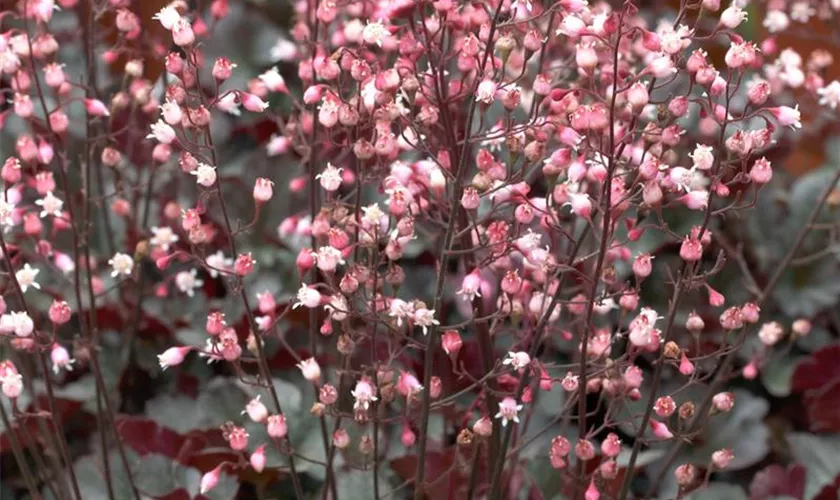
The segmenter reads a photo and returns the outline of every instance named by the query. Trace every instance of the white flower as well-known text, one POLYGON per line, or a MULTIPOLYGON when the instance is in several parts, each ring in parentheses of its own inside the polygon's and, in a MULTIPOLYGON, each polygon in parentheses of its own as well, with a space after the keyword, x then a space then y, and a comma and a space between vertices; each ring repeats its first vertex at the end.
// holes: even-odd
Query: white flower
POLYGON ((176 138, 175 130, 168 124, 162 120, 158 120, 157 122, 151 125, 151 132, 146 137, 149 138, 154 139, 163 144, 171 144, 176 138))
POLYGON ((311 382, 315 382, 319 380, 321 375, 321 371, 320 367, 318 363, 314 357, 310 357, 310 358, 303 360, 295 365, 301 370, 301 371, 305 379, 311 382))
POLYGON ((510 7, 511 11, 516 10, 523 7, 525 11, 530 12, 532 11, 533 7, 531 0, 514 0, 510 7))
POLYGON ((50 355, 53 366, 53 371, 57 376, 62 368, 68 371, 68 372, 73 371, 73 365, 76 360, 70 357, 70 355, 66 348, 57 343, 54 344, 50 355))
POLYGON ((795 3, 791 5, 790 14, 790 18, 801 23, 807 23, 812 16, 817 12, 807 1, 801 1, 795 3))
POLYGON ((212 338, 206 339, 205 348, 199 352, 199 357, 204 357, 208 358, 207 363, 210 364, 219 361, 223 359, 219 353, 221 349, 218 342, 217 344, 212 338))
POLYGON ((439 321, 434 318, 435 311, 423 307, 415 309, 413 319, 415 325, 422 327, 423 334, 426 335, 428 332, 428 327, 435 325, 439 325, 439 321))
POLYGON ((368 44, 372 45, 374 44, 380 47, 382 46, 384 40, 390 35, 390 32, 381 21, 377 21, 375 22, 369 22, 365 27, 362 33, 363 40, 368 44))
POLYGON ((14 204, 8 202, 4 200, 0 199, 0 225, 10 228, 15 225, 13 216, 14 210, 14 204))
POLYGON ((277 67, 274 67, 269 70, 263 73, 258 77, 266 86, 270 91, 280 91, 285 89, 286 85, 284 79, 278 71, 277 67))
POLYGON ((240 104, 237 99, 236 93, 229 92, 216 101, 216 106, 217 108, 231 115, 236 116, 241 116, 240 104))
POLYGON ((823 106, 828 106, 833 110, 837 108, 838 104, 840 104, 840 82, 839 83, 836 79, 824 87, 817 90, 817 92, 820 97, 819 104, 823 106))
POLYGON ((327 165, 323 171, 316 176, 316 179, 320 179, 321 186, 327 191, 333 192, 340 188, 342 181, 341 173, 343 169, 334 167, 331 163, 327 163, 327 165))
POLYGON ((385 213, 379 207, 378 202, 362 208, 363 213, 364 211, 363 222, 375 227, 379 225, 383 217, 386 217, 385 213))
POLYGON ((367 380, 363 379, 356 383, 355 390, 351 390, 351 395, 355 398, 354 409, 362 409, 366 410, 369 409, 370 403, 378 400, 375 389, 367 380))
POLYGON ((159 21, 164 28, 171 31, 174 26, 181 18, 179 12, 172 6, 166 6, 153 16, 153 19, 159 21))
POLYGON ((316 289, 303 284, 297 293, 297 297, 298 301, 293 305, 293 309, 302 305, 308 308, 314 308, 319 306, 321 301, 321 293, 316 289))
POLYGON ((180 272, 176 275, 175 280, 176 287, 183 293, 192 298, 195 294, 195 290, 199 288, 203 285, 203 280, 197 278, 197 269, 193 269, 188 272, 184 271, 180 272))
POLYGON ((478 102, 482 102, 486 104, 489 104, 493 102, 498 88, 497 84, 491 80, 484 80, 479 84, 477 88, 475 100, 478 102))
POLYGON ((523 405, 518 405, 513 397, 505 397, 499 404, 499 411, 495 416, 495 418, 502 418, 502 425, 505 426, 511 421, 519 424, 518 412, 523 409, 523 405))
POLYGON ((43 218, 49 215, 60 218, 63 205, 63 201, 53 195, 52 191, 48 191, 44 197, 35 201, 35 204, 42 207, 42 211, 40 213, 40 217, 43 218))
POLYGON ((712 168, 715 159, 712 146, 698 144, 692 153, 689 153, 689 157, 693 159, 693 167, 700 170, 708 170, 712 168))
POLYGON ((764 323, 761 327, 758 333, 758 337, 763 344, 767 346, 771 346, 779 342, 784 335, 784 329, 778 322, 774 321, 772 322, 764 323))
POLYGON ((220 274, 219 270, 224 271, 231 271, 233 264, 233 259, 225 257, 224 253, 220 250, 213 254, 206 257, 206 262, 209 275, 213 278, 217 278, 220 274))
POLYGON ((517 352, 508 352, 508 357, 502 363, 506 365, 510 365, 514 368, 518 370, 525 368, 530 364, 531 360, 529 354, 523 351, 519 351, 517 352))
POLYGON ((24 294, 30 286, 37 289, 40 289, 40 285, 35 280, 39 272, 39 269, 33 269, 27 262, 23 268, 16 272, 16 278, 24 294))
POLYGON ((347 316, 347 311, 350 309, 344 296, 340 294, 335 294, 330 297, 330 303, 325 306, 325 310, 329 313, 331 318, 335 321, 343 321, 347 316))
POLYGON ((26 337, 30 335, 34 329, 34 322, 25 311, 20 312, 11 312, 0 316, 0 332, 7 333, 13 333, 19 337, 26 337))
POLYGON ((279 61, 292 61, 297 57, 298 49, 296 44, 284 38, 280 38, 270 50, 270 56, 272 60, 279 61))
POLYGON ((214 185, 217 178, 216 167, 208 165, 204 163, 199 163, 196 169, 191 172, 191 174, 196 176, 196 182, 201 185, 206 187, 210 187, 214 185))
POLYGON ((160 248, 165 251, 168 251, 172 245, 179 241, 179 238, 169 226, 165 226, 163 227, 152 227, 152 231, 154 235, 150 240, 151 244, 160 248))
POLYGON ((763 22, 763 26, 771 33, 777 33, 785 30, 789 25, 789 19, 785 12, 778 10, 769 10, 767 13, 763 22))
POLYGON ((413 304, 407 302, 399 298, 395 298, 391 300, 389 307, 389 317, 393 317, 397 319, 397 326, 402 326, 403 319, 413 316, 414 312, 413 304))
POLYGON ((321 271, 328 272, 334 272, 338 265, 342 265, 345 264, 342 253, 340 250, 331 246, 325 246, 319 248, 318 252, 315 255, 317 266, 321 271))
POLYGON ((112 267, 111 277, 116 277, 121 274, 127 276, 132 273, 134 262, 131 256, 123 253, 116 253, 108 262, 112 267))
POLYGON ((287 151, 290 143, 289 139, 285 136, 276 134, 272 134, 266 146, 266 152, 269 157, 276 156, 282 154, 287 151))
POLYGON ((247 414, 251 420, 257 423, 265 422, 269 415, 268 410, 260 400, 260 395, 257 395, 246 404, 245 408, 240 414, 247 414))

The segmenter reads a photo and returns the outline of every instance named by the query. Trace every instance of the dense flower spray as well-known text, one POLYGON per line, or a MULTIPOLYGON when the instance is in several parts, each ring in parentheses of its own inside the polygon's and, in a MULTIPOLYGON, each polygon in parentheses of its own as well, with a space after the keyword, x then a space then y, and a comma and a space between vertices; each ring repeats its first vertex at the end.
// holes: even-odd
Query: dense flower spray
MULTIPOLYGON (((671 472, 683 493, 701 484, 696 464, 679 463, 681 449, 737 401, 723 386, 738 371, 755 379, 775 348, 809 334, 810 321, 765 320, 765 305, 780 277, 759 281, 747 272, 748 289, 733 295, 716 282, 730 256, 749 272, 754 265, 727 241, 728 221, 737 220, 779 176, 776 145, 797 140, 819 110, 832 118, 840 100, 840 82, 824 80, 831 56, 817 51, 806 59, 774 38, 746 40, 741 29, 756 14, 769 33, 784 33, 791 24, 837 15, 840 5, 797 2, 681 2, 677 14, 660 19, 633 2, 541 1, 295 1, 288 31, 256 64, 219 40, 242 7, 220 0, 197 6, 177 0, 151 14, 132 1, 108 1, 95 16, 113 20, 113 33, 98 36, 78 1, 27 0, 7 13, 17 24, 0 35, 0 74, 7 85, 0 127, 15 135, 0 172, 1 341, 15 351, 14 361, 0 362, 0 382, 16 421, 55 411, 33 395, 33 409, 16 406, 40 376, 51 399, 58 382, 92 374, 107 461, 114 445, 138 496, 99 357, 116 343, 122 359, 181 390, 208 394, 219 387, 199 378, 208 362, 239 396, 236 421, 223 425, 226 458, 205 468, 198 488, 204 494, 248 468, 261 486, 287 476, 298 498, 308 497, 298 466, 323 467, 320 489, 334 495, 346 469, 369 472, 377 499, 386 491, 385 467, 410 454, 406 483, 420 499, 435 485, 433 461, 470 465, 474 491, 499 499, 528 478, 523 458, 540 445, 550 466, 563 472, 569 498, 629 497, 632 473, 645 447, 654 443, 669 450, 650 488, 659 488, 671 472), (70 71, 58 18, 77 17, 85 71, 70 71), (566 399, 532 440, 543 402, 552 391, 566 399), (247 135, 261 147, 237 158, 236 140, 247 135), (749 358, 737 358, 748 336, 757 340, 749 358), (653 297, 664 287, 671 301, 664 305, 653 297), (159 354, 147 364, 137 358, 150 349, 159 354), (121 77, 97 81, 109 67, 121 77), (301 455, 318 445, 319 458, 301 455), (621 411, 637 401, 642 410, 621 411)), ((724 447, 707 457, 717 471, 735 464, 733 451, 724 447)), ((75 463, 66 446, 55 446, 53 467, 75 463)), ((78 490, 73 468, 51 471, 78 490)))

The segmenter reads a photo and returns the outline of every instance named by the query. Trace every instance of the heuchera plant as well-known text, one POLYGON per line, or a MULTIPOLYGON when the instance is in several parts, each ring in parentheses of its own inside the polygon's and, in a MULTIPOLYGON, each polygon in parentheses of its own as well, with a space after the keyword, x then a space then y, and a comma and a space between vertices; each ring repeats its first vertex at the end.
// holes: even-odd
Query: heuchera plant
MULTIPOLYGON (((803 265, 827 261, 821 273, 837 273, 832 240, 814 249, 813 234, 838 229, 824 209, 838 204, 836 168, 793 210, 804 213, 775 245, 746 229, 769 190, 776 199, 788 191, 780 145, 796 144, 804 122, 832 123, 840 97, 840 83, 826 78, 833 59, 826 49, 803 56, 779 45, 776 35, 837 18, 839 2, 681 0, 674 10, 632 1, 500 0, 296 1, 285 37, 256 57, 230 47, 271 13, 269 3, 21 0, 4 3, 0 41, 4 139, 0 210, 3 451, 11 451, 18 465, 3 469, 18 480, 2 487, 38 498, 266 498, 281 491, 293 498, 679 498, 706 489, 716 498, 747 498, 742 490, 708 490, 732 468, 745 469, 767 456, 766 403, 745 389, 772 363, 792 354, 840 291, 808 312, 784 307, 775 290, 803 265)), ((757 474, 750 499, 780 494, 812 499, 840 473, 803 488, 801 466, 757 474)), ((820 350, 794 378, 794 389, 819 399, 818 367, 839 354, 820 350)))

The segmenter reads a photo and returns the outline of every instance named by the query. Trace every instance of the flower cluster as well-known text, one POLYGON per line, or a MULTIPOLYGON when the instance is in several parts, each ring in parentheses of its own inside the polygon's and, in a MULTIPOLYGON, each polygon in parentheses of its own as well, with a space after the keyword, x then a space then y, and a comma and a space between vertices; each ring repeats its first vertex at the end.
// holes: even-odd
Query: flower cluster
MULTIPOLYGON (((371 471, 377 498, 387 486, 379 471, 401 453, 415 455, 408 481, 418 498, 437 481, 429 464, 433 452, 482 470, 463 483, 499 499, 526 466, 509 458, 537 448, 568 481, 570 497, 597 500, 605 490, 630 494, 632 473, 646 446, 668 449, 650 488, 666 488, 664 473, 674 470, 680 495, 706 484, 695 463, 677 463, 682 448, 737 403, 725 388, 735 368, 752 380, 780 342, 809 335, 809 317, 788 322, 764 317, 780 273, 732 295, 711 286, 732 269, 722 256, 744 259, 728 240, 729 222, 748 212, 779 171, 777 144, 795 142, 816 115, 832 121, 840 99, 840 81, 825 82, 833 56, 821 49, 804 57, 771 38, 747 41, 741 29, 748 20, 746 2, 680 1, 679 11, 655 20, 633 2, 541 1, 296 1, 288 37, 278 40, 260 67, 215 45, 236 10, 225 0, 214 0, 204 11, 178 0, 147 16, 134 2, 115 0, 99 7, 115 21, 108 37, 91 32, 96 23, 75 1, 27 0, 8 13, 19 24, 0 35, 0 73, 7 82, 10 108, 1 114, 0 125, 15 134, 14 151, 0 169, 0 252, 3 262, 0 338, 16 355, 0 365, 0 382, 17 421, 44 410, 36 397, 31 408, 16 407, 38 361, 47 392, 79 373, 92 373, 98 399, 108 400, 99 353, 114 322, 126 330, 114 336, 132 364, 154 342, 160 379, 205 360, 249 395, 238 422, 225 421, 220 433, 232 456, 204 471, 199 490, 209 492, 230 472, 288 468, 296 496, 307 497, 296 468, 303 460, 324 468, 322 489, 336 493, 339 455, 349 467, 371 471), (54 16, 79 18, 87 71, 69 71, 54 16), (299 371, 289 376, 314 403, 307 417, 289 408, 295 403, 275 380, 279 364, 299 371), (299 457, 297 433, 313 427, 305 419, 319 420, 321 458, 299 457), (237 163, 238 125, 259 137, 261 148, 237 163), (562 391, 565 403, 542 422, 537 408, 551 391, 562 391), (98 69, 120 74, 103 85, 98 69)), ((773 35, 838 13, 840 4, 777 1, 758 6, 759 22, 773 35)), ((706 457, 709 470, 725 469, 736 456, 726 447, 706 457)), ((99 421, 119 438, 113 407, 99 405, 99 421)), ((74 463, 64 446, 54 452, 67 464, 74 463)), ((780 267, 790 266, 802 237, 780 267)))

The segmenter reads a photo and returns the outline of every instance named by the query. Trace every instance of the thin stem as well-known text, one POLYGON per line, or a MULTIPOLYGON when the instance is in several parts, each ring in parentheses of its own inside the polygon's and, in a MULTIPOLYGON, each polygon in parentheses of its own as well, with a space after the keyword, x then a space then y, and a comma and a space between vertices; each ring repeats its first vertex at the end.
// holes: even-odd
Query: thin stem
POLYGON ((0 417, 9 438, 12 450, 31 496, 35 499, 40 499, 41 496, 37 488, 35 479, 23 454, 22 448, 18 442, 16 432, 9 419, 6 411, 4 405, 0 403, 0 417))

